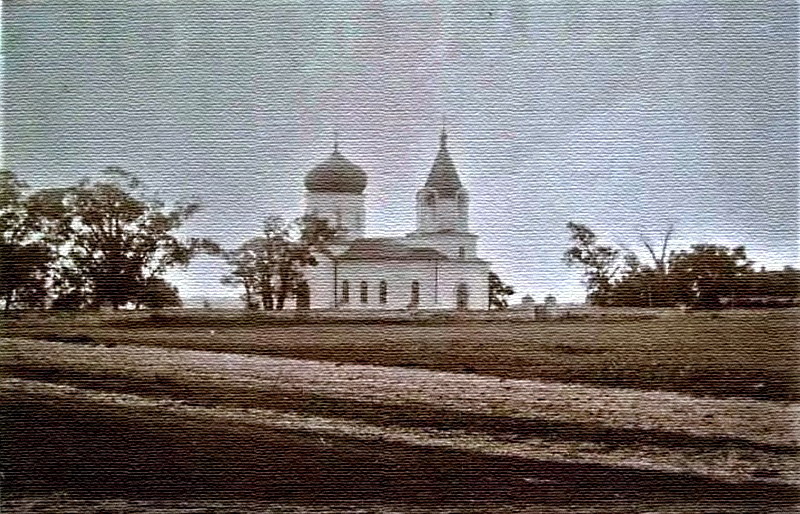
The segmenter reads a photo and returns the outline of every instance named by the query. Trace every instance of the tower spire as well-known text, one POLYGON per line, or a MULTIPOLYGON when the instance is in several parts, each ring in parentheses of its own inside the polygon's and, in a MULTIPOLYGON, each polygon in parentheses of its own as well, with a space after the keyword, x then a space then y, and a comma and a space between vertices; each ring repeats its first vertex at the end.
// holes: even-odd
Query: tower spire
POLYGON ((339 139, 338 135, 338 131, 335 131, 334 136, 334 143, 333 147, 334 153, 337 153, 338 151, 338 146, 339 142, 338 139, 339 139))
POLYGON ((442 126, 440 136, 440 144, 442 147, 446 146, 447 138, 447 124, 446 115, 442 115, 442 126))

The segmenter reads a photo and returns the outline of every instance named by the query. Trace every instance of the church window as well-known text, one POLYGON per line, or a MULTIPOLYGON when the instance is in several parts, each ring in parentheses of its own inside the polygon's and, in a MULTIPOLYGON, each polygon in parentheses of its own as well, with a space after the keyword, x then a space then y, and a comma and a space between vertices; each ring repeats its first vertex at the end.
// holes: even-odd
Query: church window
POLYGON ((350 298, 349 285, 349 281, 345 280, 342 283, 342 290, 341 294, 343 303, 349 303, 350 298))
POLYGON ((458 253, 459 259, 465 259, 466 255, 465 248, 464 246, 460 246, 458 250, 458 253))
POLYGON ((379 303, 382 304, 386 304, 387 302, 387 282, 384 280, 382 280, 379 285, 379 303))
POLYGON ((362 281, 360 285, 360 295, 361 303, 368 303, 368 285, 366 281, 362 281))
POLYGON ((418 281, 413 281, 411 285, 411 305, 415 307, 419 305, 420 295, 420 286, 418 281))
POLYGON ((458 193, 457 199, 459 215, 463 217, 467 215, 467 196, 462 193, 458 193))
POLYGON ((432 194, 429 194, 425 195, 424 200, 425 205, 432 208, 435 207, 436 202, 435 195, 431 193, 432 194))

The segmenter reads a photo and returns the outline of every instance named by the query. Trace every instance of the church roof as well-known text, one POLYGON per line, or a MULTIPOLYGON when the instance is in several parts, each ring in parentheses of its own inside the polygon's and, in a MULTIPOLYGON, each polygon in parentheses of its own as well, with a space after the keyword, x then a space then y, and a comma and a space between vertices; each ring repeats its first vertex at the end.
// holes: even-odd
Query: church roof
POLYGON ((354 241, 350 247, 337 258, 343 260, 447 260, 446 256, 433 248, 421 247, 412 247, 394 242, 389 239, 371 238, 365 238, 354 241))
POLYGON ((433 189, 443 196, 449 197, 453 197, 462 187, 459 177, 454 164, 449 154, 446 143, 447 141, 447 133, 443 130, 440 136, 440 147, 430 173, 424 187, 433 189))
POLYGON ((335 145, 333 152, 329 158, 312 169, 305 178, 305 186, 307 191, 314 192, 322 192, 345 193, 362 194, 367 184, 367 177, 365 172, 359 167, 344 157, 335 145))

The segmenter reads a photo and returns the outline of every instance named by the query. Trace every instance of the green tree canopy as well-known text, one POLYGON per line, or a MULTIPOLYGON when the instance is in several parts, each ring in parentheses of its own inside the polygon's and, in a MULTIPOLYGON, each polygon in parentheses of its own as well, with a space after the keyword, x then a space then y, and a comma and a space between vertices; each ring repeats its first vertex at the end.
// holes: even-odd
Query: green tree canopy
POLYGON ((50 235, 50 240, 61 258, 60 272, 55 282, 61 294, 80 295, 88 305, 95 308, 106 303, 115 309, 130 302, 135 302, 149 283, 171 268, 187 265, 198 251, 213 252, 219 250, 211 240, 194 238, 182 239, 175 234, 199 209, 199 205, 194 203, 177 206, 170 210, 161 202, 148 200, 137 194, 138 182, 122 169, 110 168, 107 173, 126 179, 126 183, 107 181, 92 183, 86 180, 76 186, 42 191, 34 197, 33 208, 42 226, 50 235))
POLYGON ((8 170, 0 170, 0 297, 3 301, 5 310, 10 310, 12 306, 33 307, 42 307, 47 296, 48 281, 51 271, 54 258, 47 243, 36 233, 37 223, 35 217, 29 213, 29 199, 26 193, 27 186, 8 170))
POLYGON ((738 289, 743 277, 752 272, 752 262, 748 260, 744 246, 737 246, 731 250, 724 246, 709 244, 698 244, 692 246, 690 251, 682 250, 672 255, 670 259, 670 274, 677 289, 677 295, 680 300, 699 308, 719 308, 723 297, 732 298, 741 293, 738 289))
POLYGON ((244 289, 243 299, 248 309, 257 309, 259 302, 265 310, 282 310, 287 299, 308 288, 303 275, 303 270, 308 266, 315 266, 317 262, 315 254, 326 253, 329 245, 335 238, 337 232, 325 220, 306 215, 291 222, 287 222, 279 217, 271 217, 265 221, 262 235, 246 241, 235 250, 226 253, 226 257, 233 270, 221 280, 224 284, 240 286, 244 289))
POLYGON ((614 278, 621 267, 620 260, 621 251, 612 247, 599 244, 597 236, 588 226, 570 221, 567 226, 570 232, 570 238, 573 245, 564 252, 564 261, 570 266, 578 266, 583 268, 589 301, 596 305, 609 305, 614 278))
POLYGON ((489 308, 496 310, 504 310, 508 308, 508 297, 514 294, 514 288, 504 283, 496 273, 490 271, 489 276, 489 308))

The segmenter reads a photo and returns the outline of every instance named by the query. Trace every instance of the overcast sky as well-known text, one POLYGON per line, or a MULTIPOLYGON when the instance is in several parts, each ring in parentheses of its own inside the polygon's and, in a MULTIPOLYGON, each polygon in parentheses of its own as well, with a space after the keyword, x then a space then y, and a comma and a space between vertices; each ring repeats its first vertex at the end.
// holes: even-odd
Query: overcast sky
MULTIPOLYGON (((15 1, 3 4, 3 164, 34 187, 70 184, 113 164, 137 173, 152 194, 167 200, 200 198, 206 209, 185 229, 193 235, 213 237, 229 248, 258 233, 263 218, 276 213, 291 218, 300 214, 304 174, 330 154, 335 131, 344 154, 367 171, 367 231, 374 236, 401 235, 415 229, 414 194, 423 184, 435 156, 442 116, 447 117, 451 153, 471 197, 471 230, 480 235, 479 252, 509 284, 541 301, 548 292, 565 301, 583 300, 580 273, 563 265, 568 220, 586 223, 609 242, 639 248, 642 236, 655 240, 672 224, 676 227, 675 249, 702 242, 746 245, 749 257, 771 269, 798 264, 798 31, 796 2, 679 0, 596 2, 316 2, 74 1, 15 1)), ((185 296, 236 294, 218 283, 224 266, 203 258, 185 272, 171 275, 185 296)))

